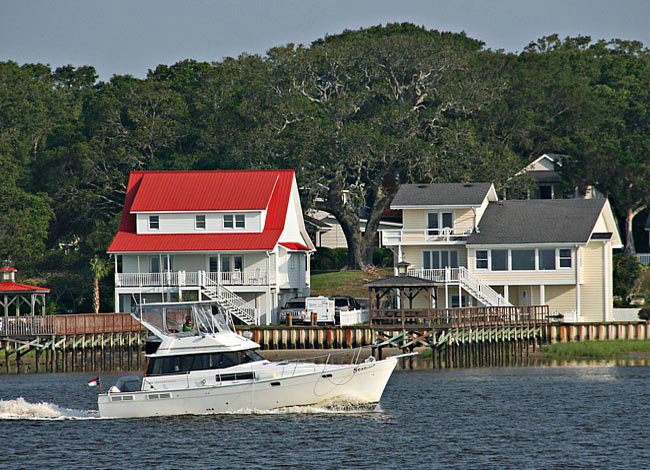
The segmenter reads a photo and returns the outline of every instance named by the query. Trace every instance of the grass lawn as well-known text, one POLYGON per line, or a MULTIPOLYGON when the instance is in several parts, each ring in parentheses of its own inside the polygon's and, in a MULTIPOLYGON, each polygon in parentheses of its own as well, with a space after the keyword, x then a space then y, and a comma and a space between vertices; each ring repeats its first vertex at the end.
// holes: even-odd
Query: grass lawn
POLYGON ((311 274, 311 294, 315 296, 319 295, 330 296, 340 295, 361 298, 368 298, 369 294, 368 288, 364 286, 366 283, 393 275, 393 268, 383 268, 371 273, 357 270, 349 270, 323 273, 311 274))
POLYGON ((588 359, 609 359, 620 358, 635 354, 646 354, 650 353, 650 340, 613 340, 611 341, 591 341, 567 343, 558 343, 542 346, 542 352, 547 358, 559 360, 588 359))

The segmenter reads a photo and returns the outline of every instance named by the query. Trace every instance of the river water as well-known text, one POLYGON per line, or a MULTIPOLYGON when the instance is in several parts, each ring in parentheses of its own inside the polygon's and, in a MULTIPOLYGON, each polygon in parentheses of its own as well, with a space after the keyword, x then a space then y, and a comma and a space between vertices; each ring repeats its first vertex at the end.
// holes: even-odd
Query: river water
MULTIPOLYGON (((349 409, 343 405, 335 409, 308 408, 256 414, 135 419, 99 419, 96 410, 96 389, 85 386, 90 374, 41 374, 0 376, 0 469, 54 468, 97 469, 130 468, 185 469, 237 468, 256 469, 290 468, 313 469, 371 468, 472 469, 484 468, 519 469, 649 468, 650 459, 650 367, 609 365, 396 371, 391 378, 379 408, 372 412, 349 409)), ((104 383, 112 383, 114 377, 105 375, 104 383)))

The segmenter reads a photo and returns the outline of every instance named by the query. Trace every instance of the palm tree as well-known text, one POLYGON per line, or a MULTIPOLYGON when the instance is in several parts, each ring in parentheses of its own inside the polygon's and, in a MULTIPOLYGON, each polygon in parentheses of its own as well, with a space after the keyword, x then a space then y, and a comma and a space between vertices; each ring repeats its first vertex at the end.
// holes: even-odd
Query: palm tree
POLYGON ((99 313, 100 304, 100 300, 99 281, 110 273, 111 267, 108 261, 107 261, 96 256, 90 260, 90 268, 93 274, 94 282, 94 286, 93 305, 95 314, 99 313))

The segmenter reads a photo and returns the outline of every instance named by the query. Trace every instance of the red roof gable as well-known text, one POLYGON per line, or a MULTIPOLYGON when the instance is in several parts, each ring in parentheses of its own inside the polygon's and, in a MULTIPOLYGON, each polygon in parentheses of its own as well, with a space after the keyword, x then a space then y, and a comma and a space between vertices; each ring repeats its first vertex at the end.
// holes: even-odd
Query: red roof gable
POLYGON ((294 176, 293 170, 259 170, 255 171, 216 171, 132 172, 129 179, 122 219, 118 233, 108 249, 108 253, 133 252, 176 252, 230 250, 270 250, 274 248, 283 230, 294 176), (177 212, 263 210, 267 209, 264 231, 257 233, 201 233, 179 234, 136 234, 136 212, 177 212))
POLYGON ((50 289, 34 286, 16 283, 14 282, 7 281, 0 283, 0 293, 30 293, 28 292, 37 293, 49 293, 50 289))
POLYGON ((280 245, 286 248, 291 251, 312 251, 310 248, 305 245, 301 243, 295 242, 281 242, 280 245))

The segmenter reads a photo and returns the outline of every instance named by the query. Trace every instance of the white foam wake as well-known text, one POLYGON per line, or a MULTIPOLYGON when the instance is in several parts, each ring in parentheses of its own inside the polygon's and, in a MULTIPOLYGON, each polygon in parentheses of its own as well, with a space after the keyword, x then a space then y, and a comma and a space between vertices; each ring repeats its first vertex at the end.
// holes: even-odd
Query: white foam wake
POLYGON ((58 407, 57 405, 45 402, 35 403, 27 402, 24 398, 20 397, 13 400, 0 400, 0 420, 55 420, 78 419, 93 419, 98 418, 97 412, 67 409, 58 407))
POLYGON ((232 412, 232 414, 282 415, 283 414, 350 414, 381 413, 383 409, 377 404, 371 404, 340 398, 336 398, 316 404, 304 406, 291 406, 267 410, 240 410, 232 412))

